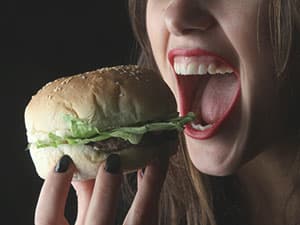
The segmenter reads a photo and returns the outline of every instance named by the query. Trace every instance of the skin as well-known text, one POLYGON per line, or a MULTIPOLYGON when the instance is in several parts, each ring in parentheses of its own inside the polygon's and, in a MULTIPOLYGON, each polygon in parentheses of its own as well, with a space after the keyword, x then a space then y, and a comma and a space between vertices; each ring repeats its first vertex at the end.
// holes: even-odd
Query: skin
MULTIPOLYGON (((58 173, 53 170, 49 174, 44 183, 38 201, 35 214, 35 224, 40 225, 44 225, 48 224, 55 225, 67 225, 69 224, 64 216, 64 210, 68 193, 71 186, 75 189, 78 201, 78 213, 75 225, 110 225, 114 224, 118 197, 122 180, 121 172, 113 174, 106 171, 104 163, 100 166, 96 179, 82 182, 72 182, 73 173, 77 170, 72 162, 67 171, 63 173, 58 173)), ((131 207, 124 221, 124 225, 130 224, 131 225, 139 224, 152 225, 156 224, 157 216, 157 208, 160 191, 166 174, 168 161, 162 160, 155 160, 147 166, 144 173, 139 170, 137 179, 138 185, 138 190, 131 207)))
MULTIPOLYGON (((187 137, 188 148, 192 161, 199 170, 209 174, 218 175, 224 175, 232 173, 239 165, 240 161, 248 159, 249 153, 245 154, 244 143, 240 143, 242 130, 246 125, 244 121, 246 107, 251 107, 250 116, 257 111, 264 113, 257 113, 254 118, 256 123, 265 123, 265 129, 255 135, 255 141, 265 142, 266 135, 264 133, 268 134, 275 118, 268 125, 264 120, 270 109, 276 108, 273 98, 275 94, 273 79, 274 74, 270 54, 270 46, 263 43, 268 41, 263 39, 261 52, 258 52, 256 37, 257 39, 257 11, 259 4, 259 0, 249 1, 234 0, 226 1, 188 1, 184 0, 168 1, 149 0, 147 10, 147 28, 154 56, 160 70, 165 80, 170 86, 179 103, 179 92, 174 73, 168 59, 168 51, 178 48, 191 49, 200 48, 214 53, 226 59, 238 72, 241 80, 242 92, 240 99, 229 120, 225 121, 219 132, 211 138, 204 140, 198 140, 187 137), (254 100, 255 96, 264 96, 263 100, 254 100), (155 35, 160 32, 160 36, 155 35), (238 147, 242 144, 243 148, 238 147), (251 90, 250 94, 247 89, 251 90)), ((249 140, 246 145, 253 144, 249 140)))
MULTIPOLYGON (((187 136, 187 145, 190 157, 197 170, 208 174, 220 176, 236 173, 240 179, 241 184, 245 191, 244 199, 252 219, 252 224, 261 225, 276 224, 283 224, 283 206, 293 185, 292 178, 289 173, 290 167, 296 154, 296 142, 286 136, 288 130, 283 121, 287 114, 282 108, 278 99, 277 87, 279 83, 274 74, 271 49, 267 29, 268 25, 266 20, 262 19, 259 24, 260 31, 259 48, 257 43, 257 12, 259 7, 263 11, 262 15, 266 15, 267 0, 253 0, 249 1, 239 0, 148 0, 147 9, 147 30, 155 60, 163 77, 172 90, 179 103, 179 97, 178 88, 172 68, 168 60, 168 51, 174 48, 201 48, 215 53, 221 56, 233 65, 239 74, 241 82, 241 95, 237 104, 230 116, 222 125, 216 134, 205 140, 198 140, 187 136)), ((72 183, 77 193, 79 210, 76 225, 93 224, 112 224, 115 217, 116 196, 119 191, 121 180, 121 174, 108 174, 101 165, 95 181, 72 183)), ((167 169, 164 162, 147 166, 144 177, 138 176, 138 191, 133 204, 123 224, 156 224, 157 201, 167 169)), ((35 222, 40 225, 45 224, 67 224, 63 215, 66 197, 71 184, 71 179, 75 168, 72 164, 67 172, 60 174, 51 171, 43 186, 36 211, 35 222)), ((297 202, 295 208, 300 207, 297 202)))

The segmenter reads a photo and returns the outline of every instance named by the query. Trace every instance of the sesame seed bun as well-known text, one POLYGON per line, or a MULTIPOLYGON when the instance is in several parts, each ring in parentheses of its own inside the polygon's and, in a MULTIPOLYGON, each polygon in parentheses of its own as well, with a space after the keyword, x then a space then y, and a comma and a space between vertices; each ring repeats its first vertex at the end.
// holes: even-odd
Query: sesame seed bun
MULTIPOLYGON (((47 134, 52 133, 59 135, 63 135, 68 134, 69 128, 64 120, 62 115, 67 114, 87 121, 94 126, 103 131, 135 124, 139 124, 150 121, 157 121, 162 120, 177 112, 176 102, 172 93, 166 84, 159 75, 150 70, 131 65, 127 66, 119 66, 107 68, 72 76, 60 78, 47 84, 34 95, 25 110, 25 124, 27 132, 28 141, 30 144, 30 152, 37 171, 40 177, 45 178, 50 170, 54 168, 59 159, 65 154, 70 155, 78 170, 74 177, 77 180, 91 179, 96 176, 97 170, 102 161, 106 159, 108 153, 93 151, 92 147, 87 145, 75 145, 63 144, 56 147, 50 147, 38 148, 33 144, 38 140, 43 139, 47 139, 47 134)), ((145 147, 129 147, 117 153, 121 155, 122 169, 125 171, 133 170, 142 167, 161 152, 166 151, 166 146, 168 142, 157 146, 145 147)))

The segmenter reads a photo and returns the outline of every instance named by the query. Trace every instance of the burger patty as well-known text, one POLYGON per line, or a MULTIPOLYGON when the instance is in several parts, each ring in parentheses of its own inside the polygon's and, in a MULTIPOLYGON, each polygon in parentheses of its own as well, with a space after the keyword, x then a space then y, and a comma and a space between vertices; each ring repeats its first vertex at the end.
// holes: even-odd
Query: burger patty
POLYGON ((169 140, 174 140, 178 139, 178 133, 175 129, 174 131, 171 131, 149 132, 143 135, 142 140, 137 144, 132 144, 128 141, 124 140, 125 139, 115 137, 107 139, 107 140, 96 142, 91 142, 86 145, 92 146, 95 151, 111 152, 115 152, 131 146, 143 146, 157 144, 169 140))

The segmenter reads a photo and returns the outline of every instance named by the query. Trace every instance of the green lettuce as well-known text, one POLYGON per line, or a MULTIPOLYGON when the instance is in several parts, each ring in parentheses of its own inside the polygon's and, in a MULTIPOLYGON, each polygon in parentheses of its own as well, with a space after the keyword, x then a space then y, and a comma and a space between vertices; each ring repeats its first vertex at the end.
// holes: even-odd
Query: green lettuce
POLYGON ((50 147, 56 147, 62 144, 79 145, 86 144, 92 142, 102 141, 110 138, 115 137, 121 138, 133 144, 138 144, 141 140, 144 134, 148 132, 156 131, 171 130, 175 130, 182 131, 185 124, 190 122, 195 119, 195 114, 191 112, 184 116, 172 118, 166 121, 152 122, 139 126, 127 127, 123 127, 117 128, 107 131, 101 131, 87 121, 82 119, 76 118, 70 115, 64 115, 64 119, 68 124, 70 135, 65 137, 61 137, 53 133, 49 133, 48 136, 49 139, 46 141, 39 140, 36 144, 37 148, 50 147))

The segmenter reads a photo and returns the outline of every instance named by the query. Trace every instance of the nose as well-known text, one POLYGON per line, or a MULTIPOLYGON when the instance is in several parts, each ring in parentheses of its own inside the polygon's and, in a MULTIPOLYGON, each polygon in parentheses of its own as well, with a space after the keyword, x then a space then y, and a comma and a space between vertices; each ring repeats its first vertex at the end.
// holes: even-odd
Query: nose
POLYGON ((205 31, 212 27, 215 22, 214 18, 204 7, 200 5, 199 1, 189 0, 172 0, 165 10, 165 18, 164 16, 166 26, 169 32, 177 36, 183 35, 189 33, 193 31, 205 31))

